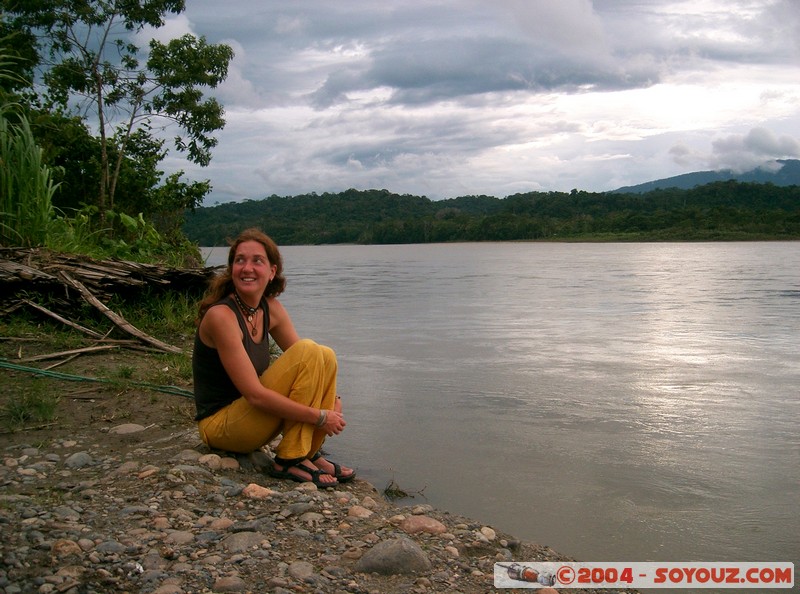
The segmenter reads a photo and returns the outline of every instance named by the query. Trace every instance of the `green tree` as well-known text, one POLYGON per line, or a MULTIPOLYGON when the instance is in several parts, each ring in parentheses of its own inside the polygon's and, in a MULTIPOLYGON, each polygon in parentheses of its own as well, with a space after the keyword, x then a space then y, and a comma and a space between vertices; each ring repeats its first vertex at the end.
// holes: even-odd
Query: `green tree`
POLYGON ((69 213, 79 209, 85 204, 94 204, 100 177, 99 170, 100 147, 98 139, 94 137, 84 121, 79 117, 38 109, 30 109, 28 115, 32 130, 38 144, 43 150, 43 159, 54 169, 53 174, 59 186, 53 197, 53 205, 62 212, 69 213))
MULTIPOLYGON (((20 39, 36 39, 37 69, 46 90, 42 102, 44 109, 69 112, 76 110, 92 114, 99 137, 99 175, 96 205, 102 215, 108 209, 113 209, 127 154, 142 130, 150 131, 149 125, 155 120, 163 120, 165 125, 176 124, 180 131, 174 137, 176 150, 185 152, 190 161, 205 167, 217 142, 212 135, 224 126, 223 107, 212 97, 204 97, 203 89, 215 87, 225 79, 233 51, 228 45, 210 45, 204 38, 188 35, 163 43, 154 39, 150 41, 145 62, 142 49, 137 43, 137 35, 149 27, 158 28, 164 25, 166 14, 180 14, 185 8, 185 0, 2 0, 5 31, 15 31, 20 39)), ((191 207, 198 205, 203 196, 197 196, 198 187, 183 195, 192 197, 191 207)))

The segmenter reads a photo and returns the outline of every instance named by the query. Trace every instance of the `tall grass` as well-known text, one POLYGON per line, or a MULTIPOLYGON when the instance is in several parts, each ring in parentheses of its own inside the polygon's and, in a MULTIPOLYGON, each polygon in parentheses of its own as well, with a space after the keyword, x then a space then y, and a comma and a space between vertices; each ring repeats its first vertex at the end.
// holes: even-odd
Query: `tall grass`
POLYGON ((188 260, 196 259, 197 248, 188 244, 179 246, 165 242, 153 226, 141 213, 136 218, 123 213, 106 213, 106 217, 120 219, 120 232, 116 238, 111 238, 110 228, 96 228, 97 207, 86 206, 71 217, 63 216, 53 205, 53 197, 58 187, 53 180, 53 170, 44 162, 42 149, 37 145, 27 118, 9 105, 0 106, 0 246, 43 246, 61 252, 82 253, 98 258, 114 257, 139 261, 163 261, 180 267, 188 260))
MULTIPOLYGON (((57 188, 53 180, 51 169, 44 162, 42 149, 37 145, 28 120, 16 104, 7 101, 0 105, 0 245, 16 245, 37 246, 45 243, 55 215, 52 199, 57 188)), ((8 67, 13 58, 0 53, 0 80, 20 80, 8 67)))
POLYGON ((109 302, 109 306, 121 311, 128 321, 138 328, 147 328, 148 332, 165 340, 179 340, 194 336, 194 320, 197 314, 197 304, 203 294, 198 290, 195 294, 182 292, 170 291, 163 292, 151 289, 147 289, 135 295, 116 296, 109 302))

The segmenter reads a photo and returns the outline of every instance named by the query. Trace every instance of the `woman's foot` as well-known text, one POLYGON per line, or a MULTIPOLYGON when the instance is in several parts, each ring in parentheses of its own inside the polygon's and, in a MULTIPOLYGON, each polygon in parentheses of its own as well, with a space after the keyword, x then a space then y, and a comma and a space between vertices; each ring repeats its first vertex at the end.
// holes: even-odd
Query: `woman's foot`
POLYGON ((288 479, 298 482, 312 482, 320 488, 328 488, 337 486, 339 482, 336 477, 319 468, 314 466, 309 460, 303 460, 295 464, 283 464, 277 460, 274 460, 272 470, 268 473, 275 478, 288 479))
POLYGON ((318 454, 311 457, 310 460, 319 470, 328 474, 336 478, 340 484, 355 478, 356 473, 354 469, 347 467, 325 459, 322 455, 318 454))

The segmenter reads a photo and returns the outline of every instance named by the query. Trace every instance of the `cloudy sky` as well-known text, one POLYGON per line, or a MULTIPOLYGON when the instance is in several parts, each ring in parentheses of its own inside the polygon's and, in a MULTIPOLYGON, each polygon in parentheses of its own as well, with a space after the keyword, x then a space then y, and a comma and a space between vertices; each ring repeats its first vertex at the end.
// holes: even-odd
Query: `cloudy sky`
POLYGON ((167 165, 185 169, 194 179, 210 179, 215 188, 204 204, 304 193, 376 188, 439 199, 479 193, 502 197, 523 191, 602 191, 693 171, 719 168, 747 169, 782 158, 800 157, 800 1, 791 0, 414 0, 370 2, 350 0, 187 0, 187 9, 157 34, 171 37, 188 32, 231 45, 236 53, 227 81, 215 93, 225 106, 227 123, 209 168, 195 169, 176 158, 167 165))

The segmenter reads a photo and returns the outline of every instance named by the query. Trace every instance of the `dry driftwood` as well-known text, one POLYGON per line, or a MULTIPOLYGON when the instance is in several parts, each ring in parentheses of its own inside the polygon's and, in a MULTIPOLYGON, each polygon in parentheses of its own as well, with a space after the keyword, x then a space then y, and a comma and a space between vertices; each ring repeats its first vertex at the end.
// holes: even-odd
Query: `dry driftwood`
POLYGON ((79 349, 74 349, 66 351, 57 352, 15 359, 15 362, 19 363, 23 363, 47 360, 61 357, 107 350, 119 349, 119 345, 97 345, 90 347, 86 347, 79 349))
POLYGON ((60 271, 59 276, 71 286, 78 290, 84 299, 95 307, 109 319, 118 327, 124 331, 161 350, 174 353, 182 353, 181 349, 165 343, 146 334, 138 329, 128 322, 121 316, 111 310, 101 302, 81 283, 73 278, 65 271, 60 271))
POLYGON ((90 303, 118 328, 142 342, 164 352, 180 353, 182 349, 165 343, 142 332, 105 304, 114 294, 129 294, 147 289, 167 290, 200 294, 217 271, 217 268, 188 268, 184 269, 120 260, 95 260, 86 256, 53 253, 42 249, 4 248, 0 250, 0 286, 7 300, 0 314, 7 314, 22 306, 26 306, 97 339, 104 338, 98 332, 84 327, 68 319, 68 312, 80 306, 82 302, 90 303), (46 296, 51 305, 57 305, 61 313, 57 313, 37 303, 35 299, 37 295, 46 296))
MULTIPOLYGON (((52 289, 63 289, 63 283, 58 276, 58 272, 66 272, 87 287, 92 294, 102 301, 108 301, 114 294, 134 292, 147 288, 169 290, 202 290, 216 272, 217 268, 178 268, 120 260, 107 260, 99 261, 82 255, 60 254, 38 249, 5 248, 0 250, 0 284, 14 294, 24 290, 40 292, 52 289)), ((71 300, 70 294, 66 293, 63 298, 71 300)))
POLYGON ((73 322, 28 299, 22 299, 23 302, 30 307, 47 315, 60 322, 95 338, 102 338, 101 334, 79 324, 73 322))

